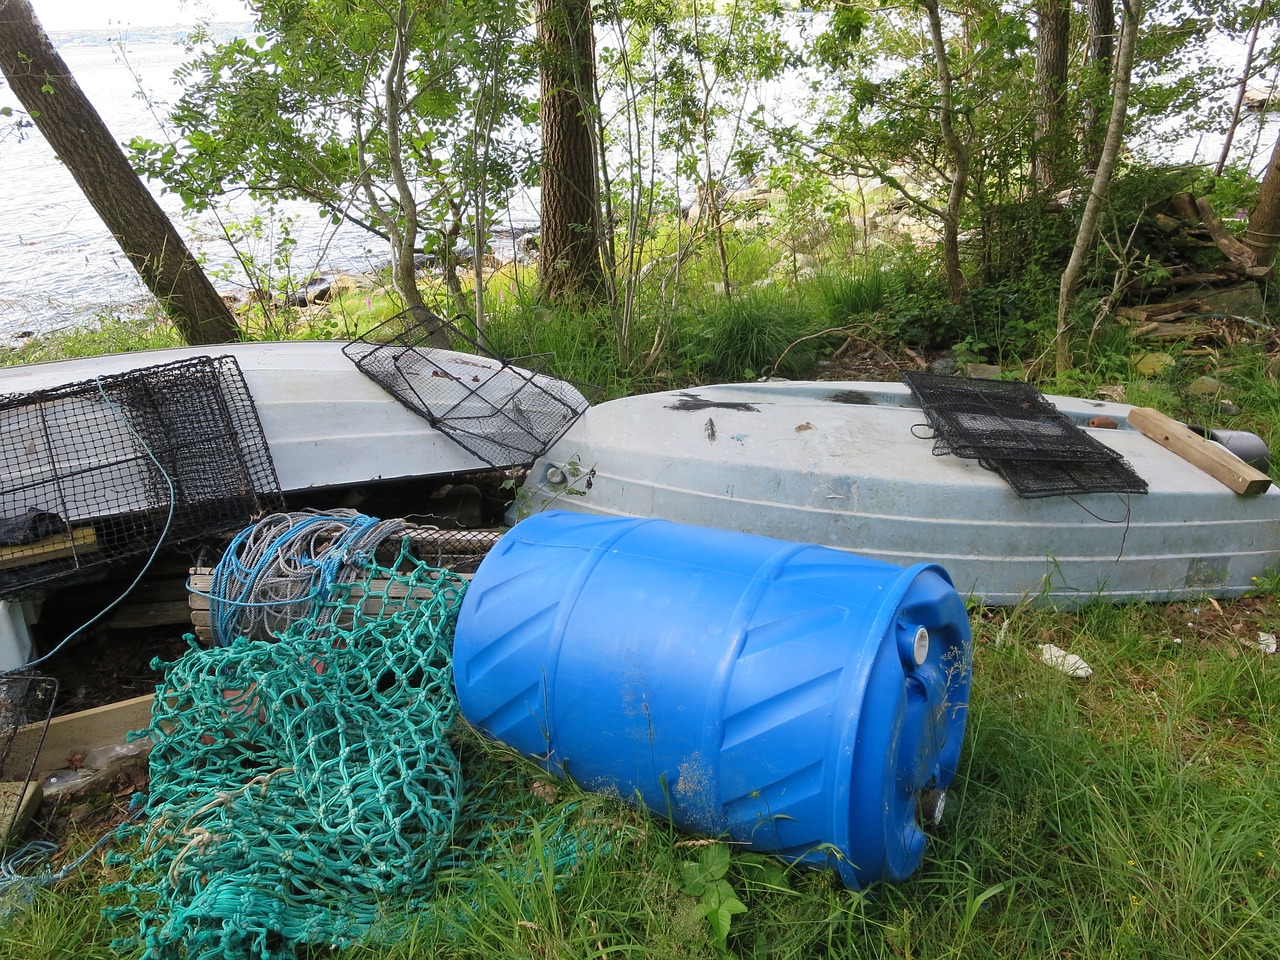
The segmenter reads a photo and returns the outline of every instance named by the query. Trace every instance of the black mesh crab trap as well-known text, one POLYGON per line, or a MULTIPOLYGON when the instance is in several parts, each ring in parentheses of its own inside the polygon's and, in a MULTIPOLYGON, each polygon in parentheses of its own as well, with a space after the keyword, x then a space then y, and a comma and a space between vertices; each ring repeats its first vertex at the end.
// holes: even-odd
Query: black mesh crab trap
POLYGON ((999 473, 1021 497, 1029 498, 1102 492, 1147 493, 1147 485, 1117 452, 1081 430, 1029 384, 911 372, 902 377, 918 400, 934 434, 934 453, 978 460, 982 465, 999 473))
POLYGON ((404 312, 344 347, 344 352, 361 371, 459 445, 489 465, 501 468, 531 463, 568 429, 590 404, 578 386, 540 372, 545 358, 506 359, 465 334, 455 325, 426 311, 404 312), (443 337, 463 347, 464 353, 439 348, 443 337))
POLYGON ((41 585, 62 585, 96 576, 111 562, 152 551, 163 536, 172 542, 243 527, 253 516, 279 506, 279 485, 255 407, 234 357, 197 357, 20 395, 0 397, 0 597, 41 585))

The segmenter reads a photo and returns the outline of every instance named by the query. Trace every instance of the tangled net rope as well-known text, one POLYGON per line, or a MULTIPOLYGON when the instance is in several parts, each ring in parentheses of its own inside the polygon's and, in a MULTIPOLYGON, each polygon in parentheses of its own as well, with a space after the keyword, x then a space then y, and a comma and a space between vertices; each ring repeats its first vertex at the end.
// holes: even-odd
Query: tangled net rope
POLYGON ((412 525, 401 519, 382 520, 340 508, 328 512, 308 511, 272 514, 238 533, 214 570, 209 594, 211 628, 215 644, 227 646, 240 636, 263 638, 276 634, 298 619, 311 618, 321 625, 334 611, 327 603, 335 587, 356 577, 386 539, 406 533, 412 525))
POLYGON ((144 823, 123 828, 138 850, 111 860, 131 867, 128 878, 103 890, 128 901, 109 914, 138 922, 138 934, 117 947, 143 946, 145 958, 293 958, 301 945, 346 945, 374 932, 382 904, 410 907, 430 893, 431 867, 449 846, 459 815, 462 773, 445 735, 456 713, 450 658, 452 632, 466 581, 412 558, 406 539, 394 564, 381 567, 355 536, 345 543, 345 563, 364 571, 357 582, 332 583, 313 611, 287 626, 277 643, 236 638, 229 646, 193 649, 168 667, 153 710, 150 794, 144 823))

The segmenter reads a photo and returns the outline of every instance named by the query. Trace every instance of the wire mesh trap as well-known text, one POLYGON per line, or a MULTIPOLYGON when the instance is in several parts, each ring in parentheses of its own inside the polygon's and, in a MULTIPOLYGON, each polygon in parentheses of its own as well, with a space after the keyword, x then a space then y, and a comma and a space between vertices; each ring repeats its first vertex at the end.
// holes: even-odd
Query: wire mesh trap
POLYGON ((26 787, 30 783, 54 706, 58 685, 54 678, 21 671, 0 674, 0 781, 20 785, 16 792, 0 791, 0 849, 5 838, 12 835, 19 816, 26 787), (20 732, 25 726, 29 730, 19 742, 20 732))
POLYGON ((365 374, 448 437, 487 464, 499 468, 531 463, 571 426, 590 404, 578 386, 540 372, 545 358, 506 359, 463 332, 458 326, 422 310, 402 312, 344 348, 344 353, 365 374), (450 342, 463 346, 463 353, 438 348, 443 334, 450 342))
POLYGON ((1028 383, 964 378, 917 372, 903 373, 903 380, 919 401, 934 433, 934 454, 978 460, 983 466, 999 473, 1021 498, 1032 498, 1105 492, 1146 494, 1147 486, 1121 455, 1081 430, 1028 383))
POLYGON ((25 394, 0 397, 0 545, 0 596, 14 596, 33 586, 71 583, 91 579, 114 561, 153 550, 162 537, 172 542, 237 528, 280 501, 278 480, 253 402, 234 357, 197 357, 25 394))

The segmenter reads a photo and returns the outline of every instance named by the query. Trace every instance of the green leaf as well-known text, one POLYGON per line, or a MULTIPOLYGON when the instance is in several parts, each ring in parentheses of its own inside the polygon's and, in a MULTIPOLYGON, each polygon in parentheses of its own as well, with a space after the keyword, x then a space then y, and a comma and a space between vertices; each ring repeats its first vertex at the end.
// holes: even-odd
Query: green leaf
POLYGON ((716 941, 722 944, 727 940, 733 916, 747 912, 747 908, 738 898, 729 883, 724 880, 717 880, 708 887, 702 902, 702 909, 709 922, 716 941))
POLYGON ((731 857, 728 845, 718 843, 703 848, 699 860, 700 864, 705 871, 708 880, 719 880, 727 874, 730 865, 731 857))
POLYGON ((696 897, 702 896, 705 891, 707 882, 712 878, 708 877, 700 864, 687 861, 681 864, 682 889, 684 893, 696 897))

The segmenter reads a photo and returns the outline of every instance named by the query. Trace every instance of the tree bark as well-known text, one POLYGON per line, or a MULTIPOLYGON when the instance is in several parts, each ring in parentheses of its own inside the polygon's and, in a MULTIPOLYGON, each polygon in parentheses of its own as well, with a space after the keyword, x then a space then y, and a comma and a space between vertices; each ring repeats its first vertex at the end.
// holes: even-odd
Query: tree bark
POLYGON ((1066 178, 1065 162, 1070 143, 1066 121, 1066 94, 1070 8, 1063 0, 1040 0, 1037 9, 1037 55, 1035 74, 1038 101, 1036 121, 1036 147, 1032 173, 1033 184, 1047 190, 1062 182, 1066 178))
POLYGON ((541 51, 541 87, 540 120, 543 142, 541 177, 542 216, 539 261, 542 294, 552 300, 598 299, 604 288, 601 248, 602 227, 599 207, 598 150, 593 131, 595 54, 590 0, 535 0, 536 31, 541 51))
POLYGON ((1278 137, 1260 187, 1258 196, 1242 241, 1255 253, 1257 265, 1268 268, 1274 263, 1280 243, 1280 137, 1278 137))
POLYGON ((190 253, 175 228, 128 163, 127 159, 60 57, 36 17, 29 0, 0 0, 0 67, 24 109, 69 171, 146 285, 163 306, 187 344, 215 344, 237 340, 240 332, 227 306, 190 253))
POLYGON ((1116 60, 1112 108, 1103 147, 1069 261, 1061 279, 1057 317, 1055 367, 1060 375, 1071 369, 1071 326, 1068 319, 1068 310, 1081 276, 1085 259, 1093 246, 1095 228, 1122 145, 1138 31, 1142 13, 1142 0, 1125 0, 1125 12, 1119 49, 1116 60))
POLYGON ((926 11, 935 58, 938 78, 940 132, 951 159, 952 171, 947 203, 943 219, 943 256, 949 301, 957 305, 963 300, 967 285, 962 269, 959 246, 959 232, 971 161, 969 143, 961 137, 955 128, 956 115, 951 68, 942 27, 939 0, 919 0, 926 11))
POLYGON ((1104 108, 1109 91, 1115 53, 1115 0, 1088 0, 1088 38, 1087 63, 1089 68, 1082 108, 1082 127, 1083 165, 1086 170, 1096 170, 1102 153, 1106 129, 1103 119, 1107 112, 1104 108))

